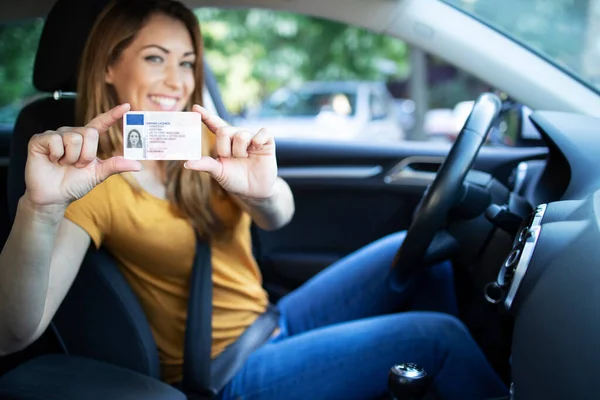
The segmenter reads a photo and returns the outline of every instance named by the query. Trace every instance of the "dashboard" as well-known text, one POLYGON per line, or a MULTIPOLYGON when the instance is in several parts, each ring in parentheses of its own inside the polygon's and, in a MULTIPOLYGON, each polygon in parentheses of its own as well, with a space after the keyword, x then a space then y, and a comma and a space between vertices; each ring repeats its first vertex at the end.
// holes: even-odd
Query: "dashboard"
POLYGON ((495 283, 501 287, 503 296, 492 299, 515 318, 512 349, 512 399, 600 399, 600 382, 597 365, 600 358, 600 218, 600 119, 561 112, 534 112, 530 118, 549 148, 547 160, 531 182, 523 190, 527 198, 536 207, 523 222, 495 283))

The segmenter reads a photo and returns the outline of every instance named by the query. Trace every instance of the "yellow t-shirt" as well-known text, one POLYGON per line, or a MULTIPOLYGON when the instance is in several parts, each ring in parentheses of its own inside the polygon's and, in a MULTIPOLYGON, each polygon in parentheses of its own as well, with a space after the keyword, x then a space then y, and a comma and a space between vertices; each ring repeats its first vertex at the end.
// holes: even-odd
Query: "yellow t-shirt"
MULTIPOLYGON (((189 222, 175 213, 167 200, 158 198, 144 191, 136 191, 121 175, 114 175, 98 186, 81 199, 71 204, 66 213, 66 218, 80 226, 89 234, 96 247, 104 246, 114 256, 140 302, 149 321, 159 352, 162 379, 170 383, 179 382, 182 376, 184 337, 186 321, 189 283, 196 245, 195 233, 189 222)), ((248 214, 241 211, 227 195, 212 200, 218 215, 226 215, 229 222, 233 221, 231 239, 214 240, 211 244, 213 275, 212 357, 216 356, 239 337, 244 330, 265 310, 268 303, 267 295, 262 286, 262 276, 252 253, 250 226, 251 220, 248 214)))

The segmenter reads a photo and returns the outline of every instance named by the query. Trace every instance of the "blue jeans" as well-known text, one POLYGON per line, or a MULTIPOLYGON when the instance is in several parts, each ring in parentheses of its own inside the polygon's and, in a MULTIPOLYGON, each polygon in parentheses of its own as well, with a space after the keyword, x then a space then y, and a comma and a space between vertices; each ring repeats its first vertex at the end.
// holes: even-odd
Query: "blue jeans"
POLYGON ((452 315, 457 313, 451 264, 444 263, 423 272, 414 283, 411 293, 396 294, 387 285, 386 278, 394 256, 404 237, 404 233, 397 233, 383 238, 343 258, 282 299, 278 305, 282 314, 280 323, 281 332, 251 355, 242 368, 221 393, 221 400, 260 400, 377 399, 387 394, 387 377, 390 367, 401 362, 415 362, 423 366, 434 379, 434 384, 442 399, 480 400, 507 395, 508 389, 495 373, 462 323, 452 315))

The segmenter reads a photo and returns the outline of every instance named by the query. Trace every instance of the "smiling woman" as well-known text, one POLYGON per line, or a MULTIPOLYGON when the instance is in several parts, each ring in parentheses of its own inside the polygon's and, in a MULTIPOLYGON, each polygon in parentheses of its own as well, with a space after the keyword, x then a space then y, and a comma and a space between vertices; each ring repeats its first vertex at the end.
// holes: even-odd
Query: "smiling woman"
POLYGON ((106 75, 105 81, 116 89, 116 97, 129 99, 133 111, 170 111, 181 110, 185 106, 190 95, 194 92, 195 84, 194 70, 196 62, 196 56, 195 47, 186 27, 179 21, 163 14, 156 14, 151 17, 140 31, 133 45, 116 54, 116 61, 110 66, 106 75))

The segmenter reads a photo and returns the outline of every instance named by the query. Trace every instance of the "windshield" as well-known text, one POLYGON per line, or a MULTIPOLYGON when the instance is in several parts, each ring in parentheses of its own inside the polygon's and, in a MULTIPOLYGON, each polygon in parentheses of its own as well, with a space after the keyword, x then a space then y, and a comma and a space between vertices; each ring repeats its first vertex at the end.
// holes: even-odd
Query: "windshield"
POLYGON ((356 94, 343 91, 313 90, 293 90, 286 88, 282 88, 274 93, 265 101, 260 110, 259 117, 315 117, 325 111, 331 111, 341 115, 352 116, 355 112, 355 102, 356 94))
POLYGON ((600 90, 600 0, 443 0, 497 29, 513 39, 539 53, 552 63, 575 76, 596 91, 600 90))

